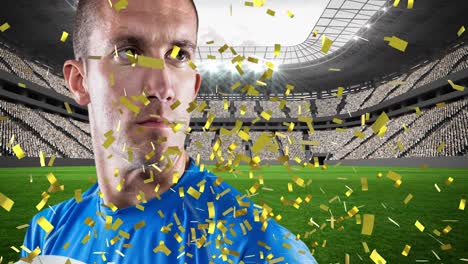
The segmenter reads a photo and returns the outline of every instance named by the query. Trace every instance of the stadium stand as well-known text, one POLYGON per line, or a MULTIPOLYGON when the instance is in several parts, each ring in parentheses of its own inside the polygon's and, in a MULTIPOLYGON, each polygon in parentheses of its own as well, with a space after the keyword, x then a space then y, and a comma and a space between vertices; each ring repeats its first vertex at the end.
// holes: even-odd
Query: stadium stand
POLYGON ((258 140, 260 136, 264 133, 268 134, 270 139, 266 147, 261 150, 258 154, 252 152, 252 156, 257 156, 257 155, 263 160, 275 160, 280 156, 279 147, 277 140, 273 132, 251 132, 249 133, 252 144, 253 145, 258 140))
POLYGON ((304 161, 305 157, 305 149, 304 145, 299 143, 303 140, 303 136, 302 132, 291 132, 286 134, 286 138, 282 137, 278 137, 282 144, 285 155, 289 155, 290 159, 293 160, 297 157, 298 158, 302 161, 304 161))
POLYGON ((234 101, 235 111, 235 116, 237 117, 254 118, 258 116, 258 114, 255 109, 256 104, 255 101, 234 101), (244 115, 241 114, 241 110, 242 106, 244 106, 246 110, 244 115))
MULTIPOLYGON (((332 160, 351 159, 467 155, 467 147, 466 127, 467 123, 466 112, 467 99, 461 99, 442 108, 431 108, 424 111, 421 115, 407 114, 394 118, 388 123, 388 129, 383 137, 375 136, 369 127, 360 127, 348 128, 345 132, 332 130, 318 130, 312 135, 298 131, 288 133, 287 138, 271 135, 271 143, 260 154, 261 160, 274 160, 286 152, 293 158, 305 159, 306 148, 298 143, 302 140, 320 141, 319 145, 311 145, 307 148, 310 153, 327 153, 332 160), (355 136, 355 131, 363 132, 364 138, 355 136), (440 151, 436 151, 442 141, 445 145, 440 151)), ((440 58, 418 64, 409 71, 379 85, 375 88, 369 88, 340 97, 321 98, 313 100, 317 114, 310 110, 313 106, 307 100, 286 102, 286 107, 282 110, 278 101, 228 100, 229 108, 224 110, 224 100, 206 100, 208 107, 204 111, 193 110, 192 118, 206 118, 207 111, 219 118, 257 118, 260 110, 264 111, 271 110, 273 118, 298 118, 299 116, 330 117, 337 115, 337 110, 342 114, 351 113, 371 107, 442 78, 451 73, 459 72, 468 68, 468 46, 463 44, 448 52, 440 58), (245 106, 245 114, 240 112, 245 106)), ((33 139, 24 141, 24 150, 28 156, 37 156, 40 150, 59 157, 82 158, 92 158, 92 144, 89 124, 83 122, 38 110, 33 110, 25 106, 0 100, 0 108, 8 120, 2 121, 1 128, 5 135, 1 143, 1 155, 12 155, 11 146, 6 147, 11 137, 15 134, 18 143, 27 138, 33 139)), ((5 47, 0 47, 0 70, 10 73, 67 96, 71 96, 62 78, 55 75, 39 64, 20 57, 5 47)), ((211 147, 217 138, 214 132, 205 132, 193 131, 187 139, 189 152, 193 155, 200 153, 202 159, 210 159, 211 147)), ((250 142, 245 142, 235 135, 231 136, 220 135, 221 144, 226 150, 233 142, 238 146, 232 153, 222 150, 227 154, 241 153, 252 156, 250 149, 262 133, 258 131, 250 132, 250 142)), ((198 106, 204 101, 198 100, 198 106)))
POLYGON ((215 100, 211 100, 213 101, 209 101, 210 111, 210 113, 214 114, 216 117, 221 118, 229 118, 231 115, 229 106, 227 110, 224 109, 224 103, 223 101, 215 100))
POLYGON ((337 107, 341 100, 341 98, 335 97, 331 97, 333 98, 321 99, 316 100, 316 104, 318 111, 317 117, 332 116, 337 114, 337 107))
POLYGON ((306 101, 287 101, 286 106, 290 109, 289 116, 292 118, 297 118, 300 116, 311 116, 310 105, 311 104, 306 101))
POLYGON ((350 94, 348 94, 346 99, 346 103, 344 107, 341 111, 340 114, 345 114, 345 113, 358 111, 366 98, 371 94, 373 90, 371 89, 367 89, 365 90, 350 94))
MULTIPOLYGON (((29 128, 20 122, 16 121, 16 117, 12 117, 7 121, 0 121, 0 130, 2 137, 0 143, 1 151, 1 155, 13 156, 12 146, 13 146, 19 143, 25 153, 26 156, 31 157, 39 157, 39 151, 42 151, 48 155, 55 155, 58 157, 62 157, 62 155, 53 149, 53 147, 41 139, 40 135, 29 128), (9 144, 10 140, 14 137, 13 145, 9 144)), ((4 110, 0 110, 1 116, 6 116, 8 115, 4 110)))
MULTIPOLYGON (((408 130, 400 130, 398 134, 390 140, 387 141, 371 155, 368 158, 387 158, 407 156, 412 156, 405 154, 410 150, 429 135, 431 131, 440 127, 445 122, 449 122, 450 119, 464 108, 467 108, 468 100, 464 99, 448 104, 444 107, 434 107, 424 112, 418 117, 408 126, 408 130)), ((467 128, 452 132, 461 138, 462 132, 466 134, 467 128)))
POLYGON ((427 137, 417 141, 416 146, 403 156, 405 157, 426 157, 449 156, 461 156, 467 154, 468 142, 468 135, 467 131, 468 123, 468 111, 466 107, 464 108, 447 121, 445 121, 438 129, 431 128, 427 137))
MULTIPOLYGON (((39 114, 40 111, 36 111, 20 104, 16 104, 5 101, 0 101, 0 107, 7 115, 10 119, 2 122, 14 122, 31 131, 31 133, 37 134, 42 140, 46 142, 62 156, 70 158, 94 158, 89 146, 85 147, 75 138, 55 124, 49 121, 42 116, 43 113, 39 114)), ((38 156, 40 149, 35 149, 31 148, 34 155, 32 156, 38 156)), ((22 144, 30 144, 26 142, 18 142, 22 144)), ((40 146, 43 144, 37 143, 36 146, 40 146)), ((50 155, 55 153, 46 153, 50 155)))
MULTIPOLYGON (((362 104, 360 107, 364 109, 378 104, 382 102, 393 89, 397 86, 391 83, 385 83, 378 86, 378 87, 374 89, 369 99, 362 104)), ((406 78, 406 74, 401 75, 403 76, 398 77, 395 81, 398 82, 402 82, 406 78)))
POLYGON ((62 94, 71 98, 71 94, 66 87, 65 82, 62 78, 55 75, 51 73, 43 67, 40 66, 35 63, 28 60, 20 57, 5 47, 0 46, 0 69, 4 70, 10 73, 14 72, 13 73, 19 77, 39 85, 45 88, 52 89, 58 93, 62 94), (4 63, 8 64, 8 68, 4 63))
POLYGON ((427 84, 444 77, 448 75, 451 71, 454 65, 460 61, 464 55, 468 54, 468 50, 465 46, 457 49, 445 55, 425 77, 413 88, 417 88, 427 84))
POLYGON ((211 145, 212 147, 215 137, 215 132, 200 132, 194 131, 189 134, 189 138, 187 142, 187 151, 192 157, 196 157, 198 153, 199 155, 200 153, 200 159, 203 160, 209 160, 212 150, 211 145))
POLYGON ((284 113, 280 108, 280 102, 276 101, 260 101, 260 104, 264 112, 270 110, 272 113, 272 117, 278 118, 282 118, 286 117, 284 113))

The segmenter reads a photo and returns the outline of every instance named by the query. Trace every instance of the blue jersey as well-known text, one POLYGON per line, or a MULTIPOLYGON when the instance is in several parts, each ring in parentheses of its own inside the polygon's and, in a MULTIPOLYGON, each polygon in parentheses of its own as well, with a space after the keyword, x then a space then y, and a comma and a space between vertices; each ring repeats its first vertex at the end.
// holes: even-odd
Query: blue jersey
MULTIPOLYGON (((217 263, 266 263, 272 261, 276 263, 316 263, 305 244, 274 220, 267 217, 266 209, 254 205, 252 201, 216 176, 205 170, 201 172, 190 158, 190 165, 177 183, 161 195, 134 206, 120 209, 110 206, 104 206, 97 183, 83 194, 82 201, 71 199, 42 211, 33 217, 23 243, 28 249, 33 250, 38 246, 41 250, 40 255, 57 255, 69 257, 87 263, 217 263), (48 234, 38 223, 38 219, 45 219, 54 227, 48 234)), ((22 250, 21 257, 25 257, 29 254, 22 250)))

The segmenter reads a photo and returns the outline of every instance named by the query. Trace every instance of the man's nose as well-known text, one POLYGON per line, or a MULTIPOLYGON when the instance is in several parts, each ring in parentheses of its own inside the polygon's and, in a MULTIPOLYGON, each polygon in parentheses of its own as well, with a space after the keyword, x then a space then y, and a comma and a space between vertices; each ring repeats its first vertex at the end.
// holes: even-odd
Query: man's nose
POLYGON ((145 85, 148 98, 155 97, 161 102, 168 103, 172 103, 175 98, 175 93, 173 85, 171 78, 171 74, 169 69, 162 69, 164 70, 156 69, 147 69, 145 85))

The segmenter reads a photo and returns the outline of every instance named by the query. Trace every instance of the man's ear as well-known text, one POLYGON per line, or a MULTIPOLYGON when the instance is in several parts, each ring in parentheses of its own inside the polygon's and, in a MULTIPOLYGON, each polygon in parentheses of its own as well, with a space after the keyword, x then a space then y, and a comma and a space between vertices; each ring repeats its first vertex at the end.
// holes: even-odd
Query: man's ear
POLYGON ((195 85, 194 89, 195 87, 194 98, 192 99, 195 99, 198 93, 201 86, 201 83, 202 79, 200 74, 197 70, 196 75, 196 80, 195 85))
POLYGON ((90 98, 89 93, 87 87, 85 76, 84 66, 81 61, 77 60, 68 60, 64 62, 63 70, 64 78, 70 91, 71 91, 76 102, 80 105, 84 106, 90 104, 90 98))

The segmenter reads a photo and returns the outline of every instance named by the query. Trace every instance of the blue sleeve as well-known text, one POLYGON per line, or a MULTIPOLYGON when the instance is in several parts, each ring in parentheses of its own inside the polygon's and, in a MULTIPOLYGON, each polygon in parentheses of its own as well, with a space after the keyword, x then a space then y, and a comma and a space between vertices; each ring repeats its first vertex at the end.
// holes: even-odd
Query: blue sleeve
POLYGON ((268 226, 265 232, 261 231, 261 224, 259 225, 255 224, 255 229, 251 230, 254 232, 249 238, 249 245, 245 253, 242 257, 242 261, 246 264, 251 263, 268 263, 274 259, 280 260, 276 263, 287 263, 318 264, 305 244, 300 240, 296 240, 295 235, 285 228, 278 224, 274 220, 270 219, 268 221, 268 226), (268 260, 267 257, 269 254, 273 254, 273 258, 268 260), (260 251, 263 251, 263 260, 261 257, 260 251))

